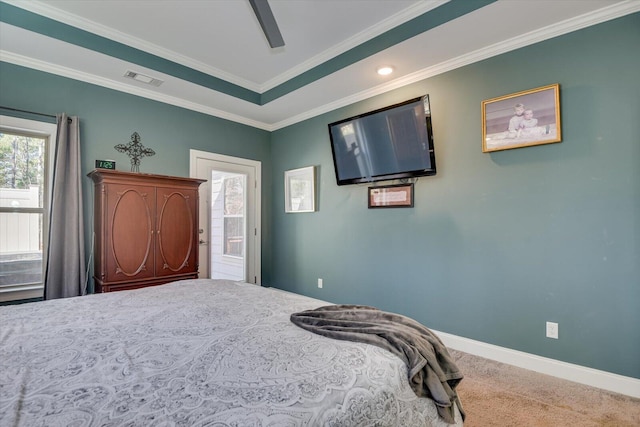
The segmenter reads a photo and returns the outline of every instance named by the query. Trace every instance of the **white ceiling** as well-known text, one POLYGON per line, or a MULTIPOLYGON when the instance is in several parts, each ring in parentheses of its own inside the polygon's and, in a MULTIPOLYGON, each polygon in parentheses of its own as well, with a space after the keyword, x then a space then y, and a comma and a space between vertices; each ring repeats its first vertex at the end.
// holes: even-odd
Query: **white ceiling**
MULTIPOLYGON (((61 75, 172 104, 268 130, 274 130, 363 99, 501 53, 640 10, 640 0, 499 0, 347 66, 263 105, 259 105, 167 74, 15 26, 0 21, 0 60, 61 75), (160 87, 150 86, 122 77, 128 69, 165 81, 160 87), (380 77, 375 72, 378 66, 390 64, 396 69, 392 76, 380 77)), ((36 1, 4 0, 9 4, 127 45, 213 76, 260 94, 288 81, 359 45, 447 2, 443 0, 269 0, 271 7, 286 44, 283 48, 271 49, 247 0, 60 0, 36 1)))

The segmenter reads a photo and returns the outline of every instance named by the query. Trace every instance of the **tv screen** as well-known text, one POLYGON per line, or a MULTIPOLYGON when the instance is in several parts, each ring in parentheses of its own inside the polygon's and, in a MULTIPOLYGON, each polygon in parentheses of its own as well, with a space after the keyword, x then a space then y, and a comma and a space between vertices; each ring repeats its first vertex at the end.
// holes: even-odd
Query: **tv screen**
POLYGON ((429 100, 429 95, 413 99, 401 103, 329 124, 329 128, 335 171, 338 185, 354 184, 431 175, 435 175, 436 171, 429 100))

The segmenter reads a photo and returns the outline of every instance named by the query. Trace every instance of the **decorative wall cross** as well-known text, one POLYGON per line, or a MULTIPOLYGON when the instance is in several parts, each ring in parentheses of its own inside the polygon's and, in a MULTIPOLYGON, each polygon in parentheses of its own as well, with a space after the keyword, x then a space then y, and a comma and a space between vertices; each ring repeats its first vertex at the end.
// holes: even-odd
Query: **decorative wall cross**
POLYGON ((125 153, 131 158, 131 172, 139 172, 139 168, 142 157, 156 155, 155 151, 149 148, 145 148, 140 141, 140 135, 135 131, 131 136, 131 141, 127 144, 119 144, 114 147, 117 151, 125 153))

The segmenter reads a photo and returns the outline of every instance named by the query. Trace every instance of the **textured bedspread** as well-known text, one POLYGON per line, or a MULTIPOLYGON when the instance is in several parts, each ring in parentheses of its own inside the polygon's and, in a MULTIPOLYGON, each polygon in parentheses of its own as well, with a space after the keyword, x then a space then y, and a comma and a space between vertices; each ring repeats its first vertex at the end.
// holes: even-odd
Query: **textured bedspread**
POLYGON ((291 315, 291 321, 302 328, 327 337, 344 340, 369 343, 388 350, 399 357, 408 367, 409 384, 418 396, 431 398, 435 403, 442 418, 449 423, 455 423, 455 408, 459 408, 463 419, 465 415, 455 390, 463 376, 441 340, 432 331, 413 319, 398 314, 381 311, 373 307, 353 305, 329 305, 291 315))
POLYGON ((416 397, 407 380, 407 368, 401 360, 390 352, 368 344, 334 340, 305 331, 290 322, 289 317, 292 313, 321 307, 325 302, 243 283, 202 279, 191 280, 136 290, 11 306, 0 307, 0 426, 311 426, 447 426, 439 417, 432 400, 416 397))

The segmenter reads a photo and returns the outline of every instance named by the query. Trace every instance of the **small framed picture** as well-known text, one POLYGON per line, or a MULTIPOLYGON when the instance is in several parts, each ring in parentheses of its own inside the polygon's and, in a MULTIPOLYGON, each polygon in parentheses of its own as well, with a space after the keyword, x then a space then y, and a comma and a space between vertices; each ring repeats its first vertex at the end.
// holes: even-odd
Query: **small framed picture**
POLYGON ((559 83, 482 101, 482 152, 489 152, 552 143, 561 142, 561 129, 559 91, 559 83))
POLYGON ((407 184, 403 184, 383 186, 369 187, 368 192, 368 208, 389 208, 412 207, 414 206, 414 183, 409 183, 407 184))
POLYGON ((307 167, 285 171, 285 212, 291 213, 315 212, 315 166, 307 167))

